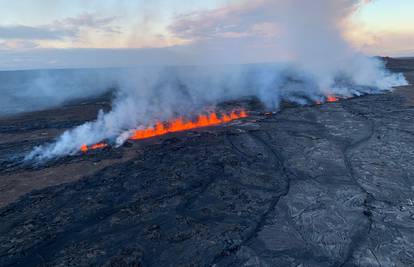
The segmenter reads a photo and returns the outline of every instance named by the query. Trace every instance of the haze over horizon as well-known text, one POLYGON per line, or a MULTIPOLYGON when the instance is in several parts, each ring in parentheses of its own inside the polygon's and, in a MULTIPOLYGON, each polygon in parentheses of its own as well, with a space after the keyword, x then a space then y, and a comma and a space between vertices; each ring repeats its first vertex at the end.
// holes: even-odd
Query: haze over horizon
MULTIPOLYGON (((249 1, 233 0, 189 1, 168 1, 158 0, 149 2, 140 0, 132 1, 99 0, 85 1, 42 0, 36 1, 24 0, 16 2, 0 0, 2 8, 0 12, 0 70, 131 66, 142 65, 176 65, 206 63, 244 63, 267 62, 289 60, 291 55, 284 53, 283 33, 278 24, 283 22, 275 19, 276 14, 265 14, 267 0, 249 1), (210 59, 211 54, 220 55, 210 59)), ((359 8, 352 11, 352 16, 341 21, 342 34, 356 50, 368 55, 393 56, 414 56, 414 29, 409 25, 414 25, 414 19, 409 12, 414 9, 414 1, 402 0, 335 0, 335 4, 359 3, 359 8)))

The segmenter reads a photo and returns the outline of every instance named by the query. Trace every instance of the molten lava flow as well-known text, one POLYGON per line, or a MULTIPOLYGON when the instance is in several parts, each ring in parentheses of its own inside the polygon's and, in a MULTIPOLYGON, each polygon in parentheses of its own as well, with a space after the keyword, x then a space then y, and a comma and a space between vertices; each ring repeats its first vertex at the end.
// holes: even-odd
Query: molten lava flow
POLYGON ((108 145, 104 143, 97 143, 99 144, 95 144, 90 146, 89 147, 85 144, 81 146, 80 150, 85 153, 89 151, 89 150, 93 150, 100 149, 107 147, 108 145))
MULTIPOLYGON (((247 117, 247 112, 242 110, 238 112, 234 111, 228 114, 223 114, 219 116, 214 112, 207 115, 200 115, 193 121, 185 121, 182 117, 167 123, 157 122, 154 127, 140 130, 135 130, 130 138, 132 140, 136 140, 149 138, 175 132, 210 126, 230 122, 234 120, 247 117)), ((81 146, 80 150, 85 153, 91 150, 101 149, 109 146, 105 143, 100 143, 89 146, 85 144, 81 146)))
MULTIPOLYGON (((339 98, 332 95, 327 95, 326 98, 326 102, 335 102, 339 101, 339 98)), ((318 104, 316 105, 320 105, 324 102, 318 100, 314 103, 318 104)))
POLYGON ((242 110, 238 112, 234 111, 229 114, 223 114, 220 116, 214 112, 207 115, 200 115, 193 121, 186 121, 181 117, 167 123, 157 122, 154 127, 140 130, 136 130, 130 138, 130 139, 135 140, 144 139, 157 136, 175 132, 183 131, 198 128, 205 127, 230 122, 237 119, 244 118, 248 116, 246 112, 242 110))
POLYGON ((339 100, 338 98, 334 96, 328 95, 327 98, 327 102, 335 102, 339 100))

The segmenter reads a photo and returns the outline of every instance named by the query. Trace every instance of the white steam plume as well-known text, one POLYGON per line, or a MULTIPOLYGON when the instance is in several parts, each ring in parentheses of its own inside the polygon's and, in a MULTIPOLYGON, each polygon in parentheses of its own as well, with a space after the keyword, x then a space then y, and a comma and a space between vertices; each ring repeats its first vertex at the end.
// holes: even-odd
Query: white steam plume
POLYGON ((235 5, 216 10, 180 17, 171 27, 171 31, 180 37, 195 40, 191 45, 186 46, 185 57, 194 57, 194 63, 204 67, 173 67, 137 69, 130 69, 117 76, 119 90, 111 111, 105 114, 100 112, 96 121, 86 123, 66 132, 53 143, 35 148, 26 159, 46 160, 55 157, 76 153, 83 144, 93 144, 107 139, 122 143, 128 136, 128 131, 139 127, 151 125, 158 120, 165 120, 181 115, 194 113, 205 107, 224 101, 245 96, 256 96, 269 107, 276 109, 282 100, 294 101, 300 104, 321 99, 328 94, 347 96, 363 93, 381 92, 407 83, 402 75, 388 73, 379 59, 365 57, 354 50, 345 40, 342 35, 347 20, 362 2, 354 0, 271 0, 264 0, 255 2, 235 5), (222 63, 229 59, 226 54, 235 55, 236 50, 240 56, 266 52, 269 59, 276 62, 278 54, 288 55, 282 58, 290 63, 246 65, 207 65, 212 62, 222 63), (239 45, 234 46, 236 39, 239 45))

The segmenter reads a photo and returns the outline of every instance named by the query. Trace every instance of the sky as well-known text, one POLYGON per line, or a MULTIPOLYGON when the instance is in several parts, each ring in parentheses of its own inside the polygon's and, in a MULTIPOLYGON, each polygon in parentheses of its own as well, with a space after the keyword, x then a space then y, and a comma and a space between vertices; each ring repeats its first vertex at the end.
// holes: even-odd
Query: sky
MULTIPOLYGON (((206 50, 220 49, 220 44, 239 46, 242 39, 244 49, 256 49, 256 54, 243 57, 243 63, 261 61, 267 57, 265 50, 260 49, 257 40, 261 41, 260 46, 270 47, 277 42, 278 26, 273 19, 266 20, 251 19, 257 10, 256 3, 267 0, 248 1, 242 0, 91 0, 22 0, 16 1, 0 0, 0 69, 62 68, 69 67, 107 67, 128 65, 181 63, 189 65, 193 61, 202 60, 206 50)), ((414 56, 414 0, 331 0, 344 2, 359 1, 364 2, 346 22, 346 26, 342 27, 344 37, 357 49, 363 53, 370 55, 403 56, 414 56)), ((223 55, 225 63, 232 63, 239 54, 227 51, 223 55)), ((274 54, 283 54, 282 50, 275 49, 274 54)), ((262 14, 270 18, 274 14, 262 14)))

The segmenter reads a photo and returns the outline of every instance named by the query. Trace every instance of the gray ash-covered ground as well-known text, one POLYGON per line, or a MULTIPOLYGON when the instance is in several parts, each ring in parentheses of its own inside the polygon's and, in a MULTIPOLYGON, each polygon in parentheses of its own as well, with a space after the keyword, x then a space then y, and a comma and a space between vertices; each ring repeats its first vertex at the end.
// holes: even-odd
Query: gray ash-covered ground
MULTIPOLYGON (((94 117, 99 108, 109 108, 109 102, 99 101, 71 105, 59 109, 0 119, 0 266, 298 266, 414 266, 414 87, 407 86, 387 94, 371 95, 320 105, 286 108, 275 114, 267 114, 256 105, 245 103, 251 110, 251 117, 223 125, 169 135, 144 141, 132 141, 118 149, 106 149, 64 158, 36 167, 18 164, 12 160, 34 146, 51 140, 61 132, 94 117)), ((413 84, 412 61, 402 61, 388 67, 404 71, 413 84)))

